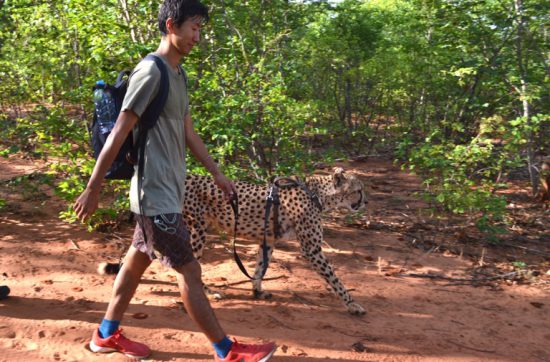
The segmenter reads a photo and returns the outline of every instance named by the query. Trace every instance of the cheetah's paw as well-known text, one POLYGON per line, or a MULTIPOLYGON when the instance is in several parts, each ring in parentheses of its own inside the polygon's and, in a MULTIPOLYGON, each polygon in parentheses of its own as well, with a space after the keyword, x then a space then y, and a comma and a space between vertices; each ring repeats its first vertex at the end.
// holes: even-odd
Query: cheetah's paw
POLYGON ((263 291, 259 291, 255 290, 253 291, 254 295, 254 298, 257 299, 261 299, 265 300, 273 298, 272 297, 272 293, 263 291))
POLYGON ((348 311, 350 314, 359 316, 364 315, 366 314, 366 310, 360 305, 354 302, 352 302, 347 305, 348 311))

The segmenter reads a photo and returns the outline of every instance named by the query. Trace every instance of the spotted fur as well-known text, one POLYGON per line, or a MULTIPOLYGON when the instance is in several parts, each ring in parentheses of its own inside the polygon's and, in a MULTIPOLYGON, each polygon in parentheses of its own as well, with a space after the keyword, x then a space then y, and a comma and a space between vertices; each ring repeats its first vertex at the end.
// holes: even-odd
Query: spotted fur
MULTIPOLYGON (((313 176, 306 179, 306 184, 309 190, 317 195, 322 207, 321 211, 306 192, 300 187, 283 188, 279 190, 280 206, 278 215, 281 237, 275 239, 273 231, 273 221, 274 213, 271 213, 268 234, 268 256, 271 260, 274 242, 295 239, 299 241, 302 254, 322 278, 326 281, 333 291, 344 303, 350 313, 360 315, 366 313, 362 306, 354 302, 348 291, 334 272, 333 268, 322 252, 323 231, 320 212, 336 208, 347 208, 355 212, 367 204, 362 182, 354 174, 345 173, 343 169, 337 167, 331 176, 313 176)), ((191 235, 191 244, 196 258, 201 259, 206 241, 206 232, 209 227, 213 226, 232 235, 234 222, 234 214, 229 204, 225 201, 221 192, 210 177, 194 175, 189 175, 186 181, 186 195, 183 207, 183 214, 191 235)), ((268 187, 237 181, 236 186, 239 197, 239 218, 237 236, 260 241, 263 239, 265 210, 268 187)), ((253 292, 255 297, 265 299, 272 295, 262 290, 260 275, 263 261, 261 248, 259 248, 253 282, 253 292)))

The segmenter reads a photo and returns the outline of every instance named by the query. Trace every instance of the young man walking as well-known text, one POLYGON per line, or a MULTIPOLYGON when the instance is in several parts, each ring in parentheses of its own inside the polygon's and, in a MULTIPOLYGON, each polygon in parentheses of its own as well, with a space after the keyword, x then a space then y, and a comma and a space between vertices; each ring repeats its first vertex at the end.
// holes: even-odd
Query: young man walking
MULTIPOLYGON (((186 168, 185 159, 186 146, 213 176, 216 183, 228 199, 236 192, 234 184, 219 171, 201 139, 194 130, 189 112, 188 98, 185 79, 178 66, 181 59, 188 55, 199 39, 202 24, 208 20, 208 9, 197 0, 165 0, 159 12, 159 26, 162 36, 160 44, 155 54, 163 60, 167 68, 170 87, 167 102, 155 127, 149 130, 145 156, 144 178, 138 195, 137 171, 131 180, 130 199, 131 209, 136 215, 137 222, 132 243, 114 283, 112 295, 105 316, 98 329, 94 331, 90 345, 93 352, 105 352, 118 351, 135 358, 146 358, 151 352, 147 345, 129 340, 121 333, 120 322, 134 294, 144 272, 154 259, 158 259, 164 265, 172 268, 177 272, 180 291, 186 309, 189 315, 212 343, 215 351, 215 361, 264 362, 272 356, 276 348, 273 343, 254 345, 241 344, 230 340, 221 327, 203 291, 200 265, 193 256, 187 231, 181 213, 184 194, 186 168)), ((131 74, 128 88, 119 117, 99 157, 87 187, 77 200, 74 207, 79 219, 84 220, 92 215, 97 208, 102 180, 127 136, 138 124, 140 117, 156 94, 160 84, 160 71, 153 61, 141 61, 131 74)))

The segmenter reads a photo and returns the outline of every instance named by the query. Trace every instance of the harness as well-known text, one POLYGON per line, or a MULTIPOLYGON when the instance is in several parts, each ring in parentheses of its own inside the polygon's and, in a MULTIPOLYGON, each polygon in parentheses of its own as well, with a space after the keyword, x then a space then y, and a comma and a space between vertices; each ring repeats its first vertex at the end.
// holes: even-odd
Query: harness
POLYGON ((235 218, 234 231, 234 235, 232 243, 234 259, 242 272, 247 277, 252 280, 262 280, 266 272, 269 262, 268 257, 269 248, 267 245, 267 234, 269 226, 269 219, 272 207, 273 209, 273 223, 274 237, 279 238, 282 236, 280 228, 279 217, 279 208, 280 204, 279 193, 279 189, 287 189, 297 187, 303 190, 318 209, 320 211, 322 211, 322 205, 317 195, 309 189, 305 183, 296 178, 286 177, 277 177, 272 180, 267 194, 264 221, 264 234, 262 244, 262 272, 258 279, 250 276, 246 270, 237 252, 235 243, 237 230, 238 218, 238 199, 236 195, 230 200, 231 206, 233 210, 235 218))

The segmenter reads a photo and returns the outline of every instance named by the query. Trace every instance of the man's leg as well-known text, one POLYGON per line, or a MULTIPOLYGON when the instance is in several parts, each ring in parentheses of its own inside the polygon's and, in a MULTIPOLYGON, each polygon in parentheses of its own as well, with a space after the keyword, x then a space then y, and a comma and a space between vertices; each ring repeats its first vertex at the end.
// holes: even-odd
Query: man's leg
POLYGON ((188 313, 191 318, 203 332, 212 343, 216 343, 223 339, 226 335, 222 329, 212 309, 209 301, 205 295, 203 289, 203 285, 201 277, 201 267, 198 261, 194 260, 181 266, 173 268, 178 272, 178 283, 183 302, 188 313))
POLYGON ((142 275, 151 263, 149 256, 138 250, 132 245, 129 250, 124 260, 124 262, 115 280, 111 298, 104 318, 108 320, 120 321, 122 318, 140 282, 142 275))
POLYGON ((182 298, 187 311, 191 318, 211 342, 215 350, 215 361, 266 361, 274 354, 276 347, 272 342, 258 345, 242 344, 230 341, 222 329, 212 309, 209 301, 204 293, 201 275, 201 267, 197 260, 193 260, 181 266, 173 268, 178 272, 178 282, 182 298))
POLYGON ((143 274, 151 262, 149 256, 140 251, 132 244, 127 254, 123 265, 115 280, 111 297, 104 320, 102 322, 99 329, 95 330, 90 343, 90 349, 94 352, 108 352, 117 351, 134 358, 144 358, 150 355, 151 351, 147 346, 141 343, 132 341, 123 336, 118 326, 135 292, 143 274))
MULTIPOLYGON (((139 282, 139 278, 149 264, 149 255, 148 250, 153 249, 153 254, 164 266, 173 268, 178 274, 178 282, 183 302, 190 317, 212 343, 216 352, 215 361, 267 361, 274 351, 276 346, 272 343, 257 345, 247 345, 231 342, 222 329, 204 293, 201 272, 201 266, 195 258, 189 240, 189 233, 186 229, 181 214, 165 214, 137 220, 147 235, 147 243, 143 243, 143 239, 140 234, 142 229, 137 227, 134 237, 134 246, 129 253, 129 259, 135 258, 137 266, 128 268, 137 273, 133 281, 120 281, 125 286, 119 289, 119 283, 115 283, 115 288, 106 318, 121 318, 139 282), (140 254, 138 250, 142 250, 148 254, 141 254, 144 259, 138 258, 140 254)), ((139 345, 140 354, 145 355, 148 350, 146 346, 139 345)), ((136 343, 131 341, 133 350, 136 343)), ((126 268, 127 259, 122 269, 126 268)))

